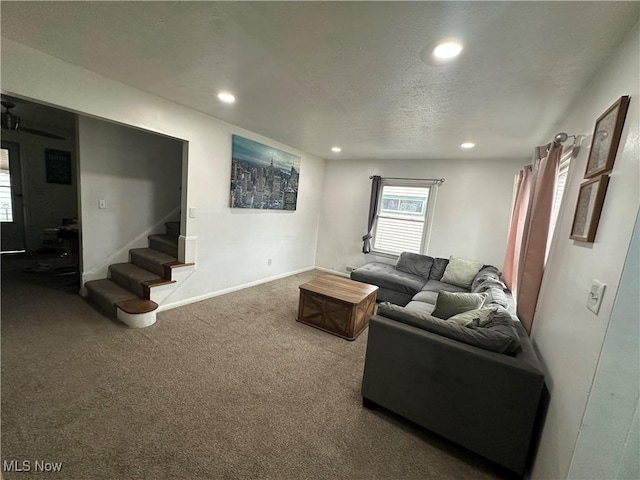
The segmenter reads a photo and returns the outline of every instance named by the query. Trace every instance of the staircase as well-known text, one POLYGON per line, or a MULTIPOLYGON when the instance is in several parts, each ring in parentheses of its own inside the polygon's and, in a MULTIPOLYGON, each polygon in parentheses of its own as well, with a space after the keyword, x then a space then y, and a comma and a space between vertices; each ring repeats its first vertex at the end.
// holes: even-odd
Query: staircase
POLYGON ((178 239, 180 231, 180 222, 168 222, 164 224, 167 232, 163 235, 152 235, 148 236, 149 248, 138 248, 129 250, 130 262, 109 265, 109 278, 91 281, 85 283, 89 298, 103 310, 110 315, 116 317, 132 328, 140 328, 149 326, 155 323, 158 304, 151 300, 153 289, 161 286, 176 283, 172 278, 174 269, 190 265, 178 261, 178 239))

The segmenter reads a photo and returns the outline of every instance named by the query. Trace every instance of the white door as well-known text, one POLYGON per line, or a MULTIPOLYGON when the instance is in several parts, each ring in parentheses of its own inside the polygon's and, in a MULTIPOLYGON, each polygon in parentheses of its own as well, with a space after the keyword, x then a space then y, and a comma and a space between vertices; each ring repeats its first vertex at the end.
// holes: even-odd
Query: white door
POLYGON ((24 223, 21 170, 20 166, 19 147, 17 143, 3 141, 0 150, 0 205, 1 251, 20 251, 25 250, 24 223))

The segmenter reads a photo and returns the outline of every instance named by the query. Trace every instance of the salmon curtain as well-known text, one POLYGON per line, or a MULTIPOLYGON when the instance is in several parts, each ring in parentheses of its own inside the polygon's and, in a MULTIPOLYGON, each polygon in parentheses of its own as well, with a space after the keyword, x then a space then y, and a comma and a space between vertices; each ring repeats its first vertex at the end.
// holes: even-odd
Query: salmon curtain
POLYGON ((512 291, 517 304, 517 313, 525 329, 530 333, 533 322, 535 310, 544 271, 547 245, 558 170, 562 151, 562 145, 552 143, 546 146, 536 147, 533 164, 524 168, 519 174, 517 188, 503 269, 503 277, 508 288, 512 291))

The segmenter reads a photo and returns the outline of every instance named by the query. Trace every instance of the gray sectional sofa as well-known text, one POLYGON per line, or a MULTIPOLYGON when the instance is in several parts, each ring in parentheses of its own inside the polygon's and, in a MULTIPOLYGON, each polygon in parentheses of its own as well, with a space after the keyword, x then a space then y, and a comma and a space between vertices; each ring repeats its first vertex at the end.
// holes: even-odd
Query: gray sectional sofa
POLYGON ((515 315, 512 297, 500 280, 498 269, 484 265, 467 287, 442 281, 449 260, 403 253, 396 265, 368 264, 353 271, 351 279, 377 285, 382 302, 370 322, 362 388, 363 404, 368 407, 379 405, 412 421, 519 474, 525 471, 532 436, 544 383, 544 375, 527 334, 515 315), (443 319, 433 315, 444 311, 445 299, 452 297, 475 297, 475 293, 483 298, 482 310, 491 309, 491 318, 481 324, 473 321, 466 326, 455 322, 460 315, 443 319))

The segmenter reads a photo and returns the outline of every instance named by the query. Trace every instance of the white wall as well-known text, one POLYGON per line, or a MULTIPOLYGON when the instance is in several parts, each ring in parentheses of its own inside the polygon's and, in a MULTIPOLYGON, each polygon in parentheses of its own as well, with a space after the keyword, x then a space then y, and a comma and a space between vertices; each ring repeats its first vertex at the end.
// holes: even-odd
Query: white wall
POLYGON ((479 261, 501 267, 504 259, 513 191, 514 177, 527 160, 479 160, 460 159, 452 160, 396 161, 328 161, 326 169, 320 233, 318 243, 317 265, 344 273, 346 265, 360 266, 368 261, 395 261, 362 253, 362 236, 366 233, 371 183, 369 176, 421 178, 445 178, 445 182, 438 188, 434 216, 429 245, 426 253, 432 256, 447 258, 452 255, 479 261))
POLYGON ((128 248, 148 247, 147 235, 154 233, 165 233, 163 220, 179 220, 179 216, 183 142, 151 133, 80 115, 78 119, 78 142, 82 223, 82 282, 106 277, 109 264, 129 261, 128 248), (107 209, 98 209, 98 199, 105 200, 107 209))
MULTIPOLYGON (((60 226, 63 218, 78 218, 76 135, 73 116, 66 112, 58 112, 47 108, 47 118, 52 122, 40 123, 37 115, 44 107, 33 106, 30 110, 30 114, 22 119, 23 124, 33 128, 60 135, 64 140, 54 139, 19 131, 2 131, 2 140, 19 143, 23 191, 23 202, 25 213, 25 246, 27 251, 35 251, 42 247, 45 240, 56 240, 56 238, 44 233, 44 229, 60 226), (47 148, 71 152, 71 184, 46 183, 46 171, 45 152, 47 148)), ((18 104, 12 113, 19 115, 25 105, 18 104)))
MULTIPOLYGON (((533 472, 533 478, 567 478, 579 431, 583 426, 583 416, 610 318, 640 201, 640 157, 639 32, 637 24, 624 43, 612 54, 580 96, 561 124, 549 132, 549 136, 558 131, 589 135, 576 159, 572 161, 564 200, 560 212, 533 324, 532 339, 546 370, 546 382, 550 392, 550 403, 533 472), (571 241, 569 237, 579 186, 582 182, 592 134, 596 119, 622 95, 632 96, 615 164, 610 181, 595 242, 591 244, 571 241), (600 311, 597 316, 585 308, 585 304, 592 279, 598 279, 607 285, 600 311)), ((638 322, 638 311, 624 312, 638 322)), ((620 369, 618 375, 626 376, 626 369, 620 369)), ((589 453, 595 456, 599 454, 597 450, 589 453)))
POLYGON ((182 190, 185 204, 196 209, 196 218, 187 218, 185 231, 190 247, 195 239, 197 252, 195 256, 196 268, 190 276, 180 283, 167 302, 174 305, 234 287, 312 267, 315 261, 320 199, 324 170, 324 160, 309 155, 255 134, 104 77, 15 42, 2 38, 2 90, 76 111, 145 129, 188 141, 188 165, 185 169, 188 188, 182 190), (235 133, 301 156, 301 170, 297 210, 292 212, 230 210, 229 205, 231 162, 231 136, 235 133), (272 258, 272 266, 267 266, 267 258, 272 258))
POLYGON ((569 478, 580 479, 626 478, 631 479, 640 479, 638 440, 640 434, 638 427, 638 404, 640 396, 640 325, 638 319, 640 307, 640 216, 639 212, 617 295, 614 304, 596 374, 578 438, 569 473, 569 478))

